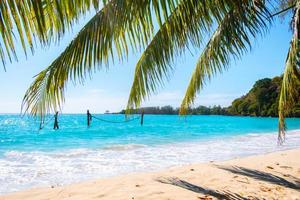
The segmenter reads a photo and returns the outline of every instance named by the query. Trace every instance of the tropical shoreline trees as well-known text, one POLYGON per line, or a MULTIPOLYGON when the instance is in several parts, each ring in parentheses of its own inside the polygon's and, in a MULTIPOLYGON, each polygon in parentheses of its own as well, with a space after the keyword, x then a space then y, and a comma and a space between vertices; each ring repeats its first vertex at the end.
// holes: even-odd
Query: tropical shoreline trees
MULTIPOLYGON (((280 89, 282 81, 282 77, 277 77, 271 78, 266 78, 256 81, 252 88, 244 95, 232 101, 231 105, 227 107, 221 107, 220 105, 208 106, 199 105, 192 108, 189 108, 188 113, 192 115, 217 115, 240 116, 267 117, 278 117, 278 107, 280 95, 280 89)), ((154 106, 152 107, 146 107, 140 108, 134 111, 134 114, 138 114, 142 112, 142 111, 146 114, 164 114, 175 115, 179 114, 179 108, 174 108, 171 106, 154 106)), ((297 102, 293 108, 290 112, 290 117, 300 117, 300 95, 296 98, 297 102)), ((123 110, 116 114, 125 114, 127 110, 123 110)), ((300 88, 298 85, 298 89, 300 93, 300 88)))

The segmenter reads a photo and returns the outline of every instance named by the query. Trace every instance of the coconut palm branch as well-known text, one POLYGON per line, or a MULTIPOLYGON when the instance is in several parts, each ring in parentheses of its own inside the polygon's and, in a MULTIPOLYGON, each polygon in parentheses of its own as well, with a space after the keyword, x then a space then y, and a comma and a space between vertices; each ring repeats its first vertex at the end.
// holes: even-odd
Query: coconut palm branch
POLYGON ((297 101, 296 97, 299 97, 299 93, 300 69, 300 62, 299 58, 300 54, 300 3, 298 0, 294 10, 294 15, 292 21, 293 35, 286 62, 286 64, 282 82, 279 103, 279 130, 278 139, 279 143, 283 142, 285 138, 286 125, 285 121, 285 117, 291 113, 291 110, 297 101))
MULTIPOLYGON (((209 31, 212 25, 213 20, 207 8, 211 7, 210 2, 206 3, 196 0, 192 1, 186 0, 182 0, 174 11, 160 28, 150 43, 144 51, 136 65, 134 79, 130 93, 126 111, 130 111, 133 108, 137 108, 146 96, 150 95, 150 92, 154 92, 159 84, 163 84, 163 77, 167 77, 172 69, 171 63, 175 55, 177 56, 182 54, 185 48, 187 48, 189 42, 194 46, 199 46, 203 37, 203 31, 209 31)), ((216 12, 220 16, 221 13, 216 12)), ((218 6, 214 7, 218 9, 218 6)))
POLYGON ((203 39, 212 28, 214 22, 220 21, 230 8, 237 6, 241 4, 234 1, 225 1, 221 0, 209 1, 195 1, 182 0, 174 11, 160 28, 141 56, 135 68, 135 74, 128 101, 127 108, 128 114, 133 109, 139 107, 142 101, 152 93, 156 91, 158 87, 163 84, 164 78, 168 78, 171 71, 173 70, 172 65, 174 61, 174 58, 180 56, 187 49, 191 46, 199 48, 203 39))
POLYGON ((37 75, 34 82, 27 91, 23 100, 23 107, 26 113, 29 109, 31 114, 42 116, 52 110, 56 110, 61 106, 64 99, 64 93, 66 84, 70 79, 76 82, 82 83, 88 75, 97 70, 104 64, 108 66, 110 57, 113 61, 116 53, 120 60, 127 56, 128 46, 129 45, 136 50, 145 46, 149 41, 153 34, 153 27, 152 16, 154 11, 159 22, 163 21, 175 7, 177 0, 143 0, 145 1, 135 0, 128 1, 120 0, 112 0, 105 5, 83 28, 57 59, 53 62, 47 68, 37 75))
MULTIPOLYGON (((153 26, 152 22, 151 1, 129 1, 127 2, 115 0, 111 1, 88 22, 66 49, 52 64, 38 75, 35 81, 27 91, 23 101, 23 107, 25 111, 29 111, 34 115, 40 114, 41 115, 45 114, 51 110, 56 110, 62 105, 66 84, 69 79, 81 82, 102 64, 108 64, 109 57, 114 57, 112 46, 116 48, 117 56, 121 59, 126 56, 128 39, 133 48, 138 48, 145 45, 151 37, 153 26)), ((137 71, 141 72, 148 68, 159 66, 157 71, 153 70, 154 75, 150 75, 158 80, 170 69, 168 63, 172 60, 172 56, 180 53, 189 42, 194 45, 199 46, 201 39, 201 31, 207 31, 210 27, 213 20, 219 22, 227 11, 234 7, 242 8, 240 2, 232 0, 218 0, 207 3, 191 0, 181 0, 179 4, 169 0, 163 3, 165 1, 152 1, 155 12, 159 23, 162 22, 160 14, 162 13, 166 21, 147 48, 139 63, 146 63, 140 71, 137 64, 137 71), (150 52, 158 43, 166 44, 157 49, 160 53, 155 55, 157 59, 152 59, 150 52), (170 16, 169 16, 165 5, 170 5, 169 10, 170 16)), ((154 90, 156 81, 145 85, 134 93, 134 89, 130 96, 134 98, 133 103, 138 105, 145 94, 143 92, 151 89, 154 90)), ((140 83, 150 81, 151 78, 144 81, 137 81, 140 74, 136 73, 133 89, 140 83)), ((249 0, 249 5, 254 6, 253 1, 249 0)))
POLYGON ((198 92, 202 89, 206 82, 210 80, 213 76, 226 70, 229 64, 231 59, 240 59, 244 53, 251 49, 251 37, 255 38, 259 35, 263 34, 267 29, 268 25, 269 13, 263 6, 259 7, 251 4, 251 0, 249 5, 244 5, 228 12, 223 19, 207 44, 200 57, 197 63, 191 79, 187 88, 186 93, 181 105, 180 112, 182 114, 187 114, 188 109, 193 103, 198 92))
POLYGON ((55 0, 2 0, 0 4, 0 32, 1 36, 0 45, 0 57, 4 67, 7 60, 8 59, 11 63, 13 59, 17 60, 17 54, 15 48, 15 42, 20 42, 26 55, 27 54, 28 45, 32 52, 36 40, 44 46, 50 43, 48 41, 54 38, 59 39, 65 32, 67 30, 71 28, 73 23, 82 15, 89 11, 92 7, 97 10, 100 5, 101 1, 95 0, 65 0, 61 1, 55 0))
MULTIPOLYGON (((181 9, 182 5, 186 6, 186 2, 182 1, 178 8, 169 18, 157 33, 140 58, 136 66, 134 78, 127 106, 127 110, 129 111, 140 106, 141 101, 148 97, 151 92, 155 92, 158 86, 163 83, 163 78, 168 76, 172 68, 171 64, 174 58, 181 54, 191 44, 195 47, 199 47, 203 36, 203 32, 208 32, 214 22, 220 23, 219 28, 213 36, 203 53, 201 62, 208 62, 211 64, 206 68, 221 68, 227 65, 230 55, 234 55, 241 54, 246 47, 250 45, 250 41, 249 34, 255 36, 260 33, 265 29, 267 24, 265 22, 269 14, 263 4, 254 4, 252 0, 242 4, 231 1, 217 1, 204 3, 196 1, 190 11, 187 8, 181 9), (188 20, 180 16, 185 16, 186 12, 191 18, 188 20), (176 18, 183 20, 178 24, 173 22, 173 20, 177 22, 176 18), (214 58, 212 55, 215 48, 218 49, 214 58), (216 6, 218 3, 224 6, 216 6), (226 59, 221 57, 227 56, 226 59), (236 23, 240 26, 235 26, 236 23)), ((208 74, 203 74, 203 78, 199 74, 200 63, 198 63, 196 68, 197 74, 194 74, 184 102, 187 102, 181 108, 185 108, 191 104, 197 92, 202 86, 203 79, 208 74), (195 81, 198 81, 198 89, 190 87, 195 85, 195 81)))

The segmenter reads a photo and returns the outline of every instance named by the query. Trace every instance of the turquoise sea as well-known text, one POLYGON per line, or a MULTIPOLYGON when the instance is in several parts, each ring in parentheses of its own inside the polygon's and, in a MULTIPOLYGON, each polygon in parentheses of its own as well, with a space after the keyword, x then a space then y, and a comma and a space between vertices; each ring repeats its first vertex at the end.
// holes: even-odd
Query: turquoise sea
POLYGON ((39 130, 39 121, 31 117, 21 117, 17 115, 4 115, 0 116, 0 193, 7 193, 33 187, 58 185, 76 182, 89 179, 113 176, 134 172, 159 170, 164 168, 198 162, 205 162, 213 160, 222 160, 300 147, 300 119, 293 118, 287 119, 288 129, 287 139, 283 146, 277 146, 277 118, 236 117, 226 116, 193 116, 181 117, 173 115, 144 115, 144 125, 141 127, 139 116, 134 120, 124 123, 124 115, 95 115, 98 119, 94 118, 90 127, 87 127, 86 114, 67 114, 59 115, 59 130, 53 130, 53 116, 47 117, 44 129, 39 130))

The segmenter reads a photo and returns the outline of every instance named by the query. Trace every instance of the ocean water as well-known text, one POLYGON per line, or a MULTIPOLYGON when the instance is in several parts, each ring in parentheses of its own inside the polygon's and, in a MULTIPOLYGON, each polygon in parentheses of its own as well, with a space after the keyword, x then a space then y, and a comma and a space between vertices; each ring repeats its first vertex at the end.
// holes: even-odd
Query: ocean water
POLYGON ((16 115, 0 115, 0 194, 8 193, 34 187, 46 187, 55 186, 92 179, 114 176, 134 172, 151 171, 198 162, 222 160, 300 147, 300 119, 293 118, 287 119, 288 129, 287 139, 283 146, 277 146, 277 130, 278 118, 235 117, 225 116, 192 116, 184 117, 165 115, 144 115, 144 126, 140 126, 140 118, 126 123, 117 123, 124 121, 124 115, 94 115, 98 118, 105 120, 101 121, 94 118, 90 127, 86 126, 86 115, 66 115, 59 115, 59 130, 53 130, 53 117, 49 116, 43 129, 39 131, 39 122, 33 118, 16 115), (112 121, 116 123, 109 123, 105 121, 112 121))

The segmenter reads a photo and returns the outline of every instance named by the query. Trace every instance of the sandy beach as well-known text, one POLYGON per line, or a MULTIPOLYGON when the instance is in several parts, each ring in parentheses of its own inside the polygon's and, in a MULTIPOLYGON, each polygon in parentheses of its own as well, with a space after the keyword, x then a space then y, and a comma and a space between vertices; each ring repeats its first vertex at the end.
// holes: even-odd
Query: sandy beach
POLYGON ((5 195, 0 197, 1 200, 44 200, 49 199, 53 200, 68 199, 77 200, 100 199, 111 199, 115 200, 126 199, 133 199, 137 200, 142 199, 199 199, 300 199, 300 149, 281 151, 268 154, 236 159, 222 162, 211 162, 204 164, 196 164, 179 167, 174 167, 160 172, 148 173, 138 173, 104 179, 90 181, 64 186, 54 186, 47 188, 37 188, 5 195))
POLYGON ((224 199, 233 200, 266 200, 273 199, 300 200, 300 0, 245 0, 239 1, 161 0, 155 1, 125 0, 0 0, 0 81, 0 185, 0 200, 202 200, 224 199))

